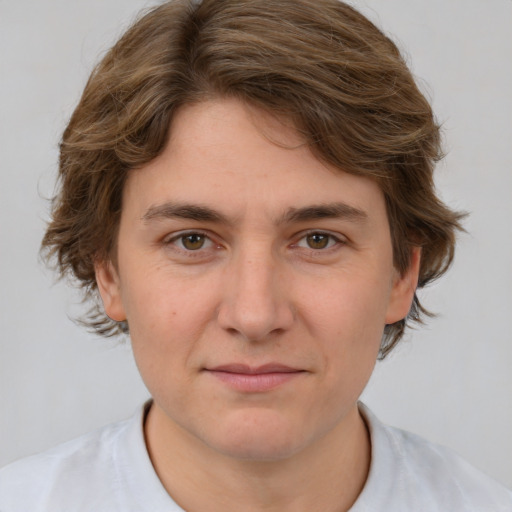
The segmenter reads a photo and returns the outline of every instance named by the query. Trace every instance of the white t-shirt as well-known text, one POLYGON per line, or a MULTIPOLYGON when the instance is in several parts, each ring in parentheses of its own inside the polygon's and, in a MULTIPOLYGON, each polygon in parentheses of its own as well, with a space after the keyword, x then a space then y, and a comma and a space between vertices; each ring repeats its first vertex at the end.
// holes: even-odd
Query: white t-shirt
MULTIPOLYGON (((18 461, 0 470, 0 512, 183 512, 164 489, 153 468, 145 446, 143 431, 145 408, 141 407, 132 419, 105 427, 43 453, 18 461)), ((362 492, 349 512, 512 512, 512 492, 478 471, 449 450, 430 443, 415 435, 381 424, 364 405, 360 403, 360 409, 369 427, 372 447, 372 457, 369 477, 362 492)))

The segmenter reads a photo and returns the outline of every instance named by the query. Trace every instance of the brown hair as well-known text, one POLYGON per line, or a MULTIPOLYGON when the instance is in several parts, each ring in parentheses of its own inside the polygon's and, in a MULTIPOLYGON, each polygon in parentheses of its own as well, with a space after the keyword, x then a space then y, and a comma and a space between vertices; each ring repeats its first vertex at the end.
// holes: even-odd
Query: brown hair
MULTIPOLYGON (((143 165, 155 158, 165 147, 174 113, 180 106, 214 97, 234 97, 292 120, 317 157, 349 173, 370 177, 378 183, 385 196, 391 230, 395 265, 402 272, 409 267, 412 246, 422 246, 419 288, 446 272, 453 258, 456 232, 462 215, 450 210, 436 197, 432 175, 435 162, 441 157, 439 128, 428 102, 422 95, 395 44, 359 12, 339 0, 207 0, 173 0, 146 13, 124 35, 95 68, 64 133, 60 147, 60 190, 53 203, 52 220, 41 244, 48 258, 55 256, 61 275, 72 274, 84 289, 85 298, 96 300, 84 322, 102 335, 114 335, 124 328, 107 317, 98 302, 94 261, 114 259, 123 185, 129 170, 143 165)), ((427 313, 415 295, 408 318, 386 327, 380 355, 384 357, 402 337, 407 320, 421 321, 421 313, 427 313)))

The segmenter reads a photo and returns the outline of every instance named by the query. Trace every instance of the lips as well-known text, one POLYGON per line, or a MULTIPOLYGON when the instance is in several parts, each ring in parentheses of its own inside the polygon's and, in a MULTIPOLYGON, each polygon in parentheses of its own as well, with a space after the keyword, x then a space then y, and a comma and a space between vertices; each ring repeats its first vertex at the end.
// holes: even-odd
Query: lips
POLYGON ((276 363, 270 363, 257 367, 253 367, 243 364, 230 364, 217 366, 209 369, 211 371, 215 371, 232 373, 252 375, 274 373, 291 373, 301 371, 295 368, 276 363))
POLYGON ((271 363, 255 367, 243 364, 233 363, 231 364, 221 365, 205 369, 205 371, 221 383, 226 386, 234 390, 245 393, 260 393, 267 392, 291 382, 306 373, 304 370, 299 369, 278 363, 271 363))

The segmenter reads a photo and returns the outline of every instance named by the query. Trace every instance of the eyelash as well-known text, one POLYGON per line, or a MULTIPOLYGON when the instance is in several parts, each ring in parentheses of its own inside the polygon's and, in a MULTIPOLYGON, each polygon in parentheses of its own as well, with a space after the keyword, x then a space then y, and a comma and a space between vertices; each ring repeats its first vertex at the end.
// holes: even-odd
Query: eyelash
MULTIPOLYGON (((204 257, 204 250, 221 247, 221 245, 215 242, 210 234, 206 232, 198 230, 193 231, 179 232, 170 237, 163 239, 163 246, 171 247, 175 250, 189 257, 204 257), (183 240, 194 235, 204 238, 205 242, 210 245, 207 247, 202 246, 194 250, 183 247, 183 240)), ((292 243, 290 247, 297 247, 309 252, 311 254, 320 255, 320 253, 328 253, 346 244, 346 241, 335 235, 329 232, 316 230, 300 233, 296 239, 297 241, 292 243), (323 248, 317 248, 301 246, 300 243, 309 237, 315 235, 328 238, 327 247, 323 248)))
POLYGON ((312 230, 307 232, 300 234, 298 241, 291 245, 299 248, 299 244, 302 240, 306 240, 308 237, 316 235, 323 237, 327 237, 329 246, 323 248, 301 247, 315 254, 330 252, 330 250, 334 250, 340 246, 344 245, 347 243, 339 237, 327 231, 312 230))
POLYGON ((173 236, 165 238, 163 241, 164 245, 169 247, 173 246, 176 250, 181 252, 191 257, 197 256, 201 254, 203 247, 198 248, 197 250, 193 250, 183 247, 183 240, 189 237, 194 236, 204 237, 205 243, 209 243, 212 247, 216 245, 218 248, 220 244, 216 244, 211 235, 205 232, 198 230, 182 232, 173 235, 173 236), (178 245, 181 241, 181 247, 178 245))

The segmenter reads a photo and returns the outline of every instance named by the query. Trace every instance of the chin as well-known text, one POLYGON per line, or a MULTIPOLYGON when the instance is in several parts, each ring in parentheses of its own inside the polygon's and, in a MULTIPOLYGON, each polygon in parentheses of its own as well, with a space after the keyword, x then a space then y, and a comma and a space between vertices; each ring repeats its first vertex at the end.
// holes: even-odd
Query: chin
POLYGON ((251 461, 273 461, 287 459, 299 451, 306 443, 305 439, 299 439, 297 430, 301 430, 302 434, 300 437, 304 438, 304 431, 300 429, 301 423, 292 424, 282 419, 275 418, 275 414, 249 414, 235 421, 227 421, 214 432, 210 432, 209 439, 204 439, 210 447, 228 457, 236 459, 251 461))

